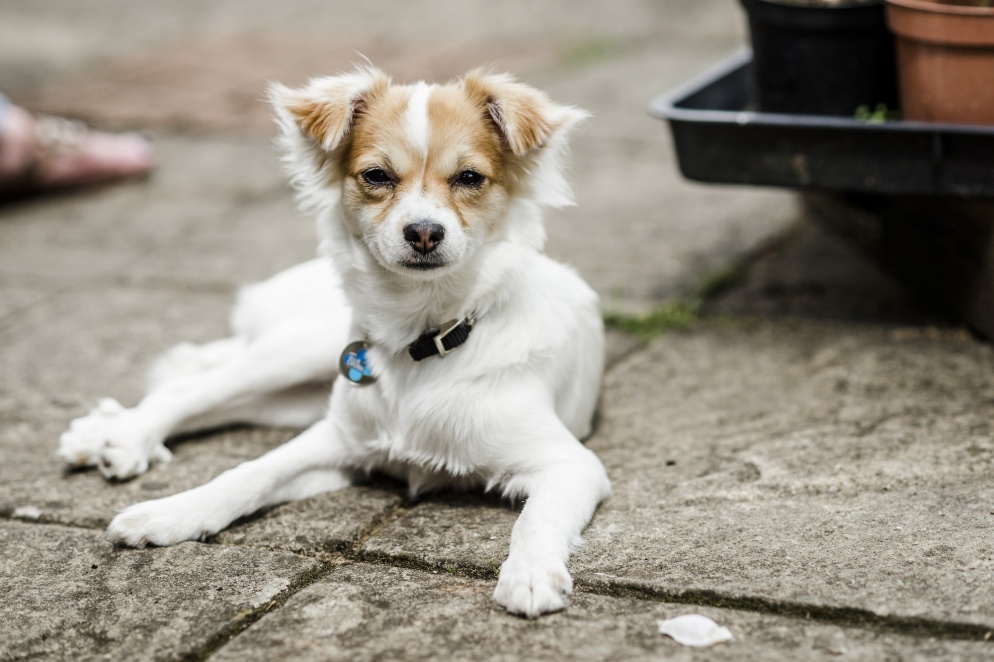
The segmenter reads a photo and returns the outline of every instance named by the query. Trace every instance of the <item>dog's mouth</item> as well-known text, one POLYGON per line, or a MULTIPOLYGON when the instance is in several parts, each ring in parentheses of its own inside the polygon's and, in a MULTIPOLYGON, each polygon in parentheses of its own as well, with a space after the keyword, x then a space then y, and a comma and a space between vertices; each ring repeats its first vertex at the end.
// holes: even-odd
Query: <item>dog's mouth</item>
POLYGON ((409 260, 401 261, 400 265, 406 268, 418 271, 429 271, 444 267, 446 264, 444 260, 431 257, 422 257, 409 260))

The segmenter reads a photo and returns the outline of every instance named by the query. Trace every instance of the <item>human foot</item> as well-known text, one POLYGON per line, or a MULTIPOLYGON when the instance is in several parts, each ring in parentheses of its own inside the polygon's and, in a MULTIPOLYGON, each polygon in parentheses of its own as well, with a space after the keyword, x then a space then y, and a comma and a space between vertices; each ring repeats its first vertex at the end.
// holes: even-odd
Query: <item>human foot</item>
POLYGON ((135 133, 115 134, 92 130, 80 122, 42 115, 36 116, 17 106, 10 106, 3 115, 0 127, 0 198, 13 198, 43 191, 93 185, 146 174, 151 170, 154 161, 152 147, 144 137, 135 133))

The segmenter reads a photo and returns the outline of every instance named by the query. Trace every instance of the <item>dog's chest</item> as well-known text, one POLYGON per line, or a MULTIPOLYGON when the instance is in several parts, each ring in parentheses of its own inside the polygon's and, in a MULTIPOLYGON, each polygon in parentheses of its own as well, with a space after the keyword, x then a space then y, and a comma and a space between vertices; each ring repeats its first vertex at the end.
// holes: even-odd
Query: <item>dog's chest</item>
POLYGON ((458 376, 461 361, 458 356, 433 357, 417 363, 406 356, 385 359, 378 356, 374 349, 371 353, 371 361, 378 381, 366 386, 342 385, 345 394, 336 400, 335 414, 344 416, 350 423, 346 428, 352 437, 349 441, 385 462, 409 464, 425 470, 463 476, 476 473, 487 464, 487 427, 467 406, 465 391, 458 376))

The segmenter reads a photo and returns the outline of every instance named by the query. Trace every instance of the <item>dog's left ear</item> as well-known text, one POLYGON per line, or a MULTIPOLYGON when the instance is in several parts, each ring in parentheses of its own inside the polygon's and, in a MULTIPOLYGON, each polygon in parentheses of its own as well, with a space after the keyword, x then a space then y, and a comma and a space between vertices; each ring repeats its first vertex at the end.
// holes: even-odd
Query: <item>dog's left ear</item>
POLYGON ((484 111, 493 123, 510 157, 511 165, 520 171, 522 182, 532 189, 534 199, 538 202, 557 207, 573 204, 572 193, 562 171, 569 131, 590 115, 581 109, 554 103, 542 92, 518 81, 508 74, 493 74, 478 70, 468 73, 463 81, 465 91, 484 111))

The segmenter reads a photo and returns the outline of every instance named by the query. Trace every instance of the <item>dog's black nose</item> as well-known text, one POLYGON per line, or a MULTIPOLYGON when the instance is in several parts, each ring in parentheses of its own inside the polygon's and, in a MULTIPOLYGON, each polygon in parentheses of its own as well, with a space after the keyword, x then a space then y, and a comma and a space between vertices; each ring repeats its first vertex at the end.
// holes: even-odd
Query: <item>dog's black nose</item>
POLYGON ((425 221, 411 223, 404 227, 404 237, 414 250, 422 254, 426 255, 432 252, 441 243, 444 238, 444 228, 440 223, 425 221))

